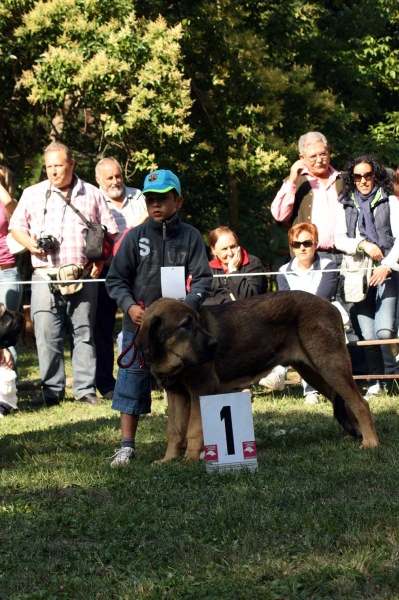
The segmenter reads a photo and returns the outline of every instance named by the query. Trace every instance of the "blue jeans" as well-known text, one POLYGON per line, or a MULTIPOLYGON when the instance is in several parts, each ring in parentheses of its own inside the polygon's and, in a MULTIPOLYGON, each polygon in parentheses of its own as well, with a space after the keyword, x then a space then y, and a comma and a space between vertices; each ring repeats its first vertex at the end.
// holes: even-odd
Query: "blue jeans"
MULTIPOLYGON (((148 366, 140 369, 139 360, 142 353, 138 352, 135 361, 128 369, 119 368, 111 408, 125 414, 136 415, 146 414, 151 412, 151 375, 148 366)), ((134 338, 135 334, 123 329, 123 336, 122 349, 124 350, 134 338)), ((128 364, 132 357, 134 349, 134 345, 122 359, 122 364, 128 364)))
MULTIPOLYGON (((354 304, 354 306, 363 340, 389 339, 396 336, 396 330, 395 326, 396 318, 397 292, 397 272, 392 272, 383 285, 370 287, 366 297, 363 301, 354 304)), ((365 346, 366 357, 369 368, 370 374, 383 374, 385 371, 381 346, 365 346)))
MULTIPOLYGON (((18 267, 14 267, 3 270, 0 270, 0 302, 4 304, 8 310, 19 311, 22 297, 22 286, 19 284, 20 278, 18 267)), ((17 346, 13 346, 8 348, 12 354, 15 370, 17 367, 17 346)))
POLYGON ((73 394, 78 399, 89 393, 95 393, 95 383, 96 357, 93 333, 97 294, 97 283, 88 283, 83 285, 83 289, 76 293, 64 296, 57 292, 53 294, 46 283, 33 283, 37 281, 43 281, 43 277, 35 273, 32 277, 31 314, 34 325, 41 377, 43 382, 43 391, 45 398, 62 398, 65 392, 65 384, 64 344, 66 333, 70 334, 71 346, 73 381, 73 394))

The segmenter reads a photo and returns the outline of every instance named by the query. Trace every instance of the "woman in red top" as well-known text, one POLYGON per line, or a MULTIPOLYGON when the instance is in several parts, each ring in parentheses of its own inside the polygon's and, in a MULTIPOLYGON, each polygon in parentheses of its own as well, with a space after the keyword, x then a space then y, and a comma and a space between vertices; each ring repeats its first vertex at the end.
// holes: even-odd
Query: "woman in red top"
POLYGON ((211 293, 204 305, 226 303, 265 293, 267 288, 267 280, 265 275, 253 275, 257 273, 264 273, 264 268, 259 258, 248 254, 246 250, 239 246, 237 234, 227 227, 223 226, 211 231, 209 235, 210 248, 214 258, 209 263, 213 273, 219 276, 213 278, 211 293), (232 277, 225 276, 231 274, 237 274, 232 277))
MULTIPOLYGON (((22 294, 22 287, 19 283, 20 279, 18 268, 15 263, 15 257, 10 251, 7 244, 6 239, 8 231, 9 220, 17 205, 17 201, 14 199, 15 187, 13 175, 9 169, 4 165, 0 165, 0 302, 4 304, 8 310, 19 311, 22 294)), ((12 355, 15 367, 17 356, 16 349, 11 346, 10 351, 12 355)))

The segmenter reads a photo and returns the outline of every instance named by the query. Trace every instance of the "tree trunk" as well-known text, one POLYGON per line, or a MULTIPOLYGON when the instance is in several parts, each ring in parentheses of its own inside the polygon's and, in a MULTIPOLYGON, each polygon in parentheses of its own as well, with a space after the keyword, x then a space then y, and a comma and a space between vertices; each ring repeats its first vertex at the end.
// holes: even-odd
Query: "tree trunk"
POLYGON ((237 180, 232 180, 230 184, 229 208, 230 214, 230 226, 233 231, 238 232, 239 228, 239 197, 237 185, 237 180))
POLYGON ((69 112, 71 108, 73 103, 73 97, 68 93, 65 97, 64 103, 62 108, 58 108, 52 121, 52 127, 49 136, 52 141, 57 141, 61 139, 65 123, 65 119, 69 112))

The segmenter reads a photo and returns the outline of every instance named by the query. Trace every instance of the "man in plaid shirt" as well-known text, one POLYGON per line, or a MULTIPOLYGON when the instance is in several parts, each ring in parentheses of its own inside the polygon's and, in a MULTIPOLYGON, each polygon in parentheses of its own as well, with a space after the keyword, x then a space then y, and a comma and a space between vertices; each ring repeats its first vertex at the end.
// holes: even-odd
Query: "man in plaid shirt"
POLYGON ((98 404, 95 389, 96 358, 93 331, 97 292, 97 284, 85 283, 80 291, 66 295, 52 291, 51 286, 45 283, 61 266, 74 264, 84 268, 83 280, 99 277, 103 265, 103 261, 89 262, 85 254, 87 226, 66 202, 59 196, 60 191, 88 220, 105 225, 112 236, 118 234, 118 228, 98 188, 81 180, 73 173, 75 163, 68 148, 59 142, 52 142, 44 152, 45 165, 48 179, 25 189, 9 224, 14 238, 29 250, 34 270, 32 278, 31 315, 34 325, 41 376, 43 383, 43 394, 32 400, 31 404, 36 407, 56 405, 65 395, 64 339, 67 332, 71 335, 73 382, 73 392, 76 400, 90 404, 98 404))

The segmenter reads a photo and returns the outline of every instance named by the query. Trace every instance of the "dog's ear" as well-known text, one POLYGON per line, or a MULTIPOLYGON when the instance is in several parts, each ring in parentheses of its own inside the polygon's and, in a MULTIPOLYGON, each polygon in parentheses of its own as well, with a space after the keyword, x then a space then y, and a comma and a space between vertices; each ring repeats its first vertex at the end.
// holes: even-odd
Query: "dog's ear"
POLYGON ((152 341, 155 337, 155 336, 159 336, 162 330, 163 326, 163 321, 162 317, 158 315, 154 315, 151 319, 144 319, 144 322, 140 328, 135 340, 135 345, 139 350, 144 351, 148 349, 151 338, 152 341))
POLYGON ((0 303, 0 319, 2 318, 6 310, 6 308, 4 304, 2 303, 0 303))

